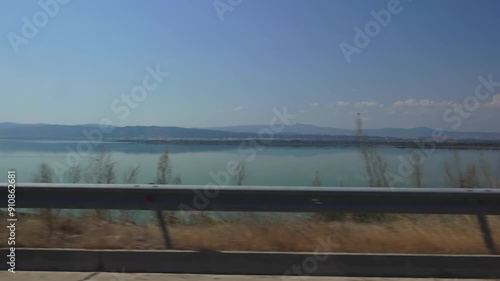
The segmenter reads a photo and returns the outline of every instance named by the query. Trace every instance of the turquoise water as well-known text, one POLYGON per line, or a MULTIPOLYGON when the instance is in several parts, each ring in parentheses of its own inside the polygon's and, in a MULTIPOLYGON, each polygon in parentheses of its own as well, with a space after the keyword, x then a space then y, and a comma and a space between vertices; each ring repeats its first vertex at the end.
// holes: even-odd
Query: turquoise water
MULTIPOLYGON (((254 150, 247 146, 243 152, 235 145, 172 145, 116 142, 105 142, 98 145, 110 152, 112 161, 117 162, 117 183, 123 182, 126 171, 139 164, 140 169, 137 183, 152 183, 156 177, 156 165, 161 154, 167 147, 170 152, 173 175, 181 175, 183 184, 205 185, 214 182, 211 173, 221 175, 226 173, 228 163, 246 161, 246 176, 243 185, 268 186, 310 186, 317 171, 323 186, 367 186, 368 180, 359 149, 355 147, 265 147, 261 150, 254 150), (255 152, 254 158, 250 152, 255 152)), ((7 169, 16 169, 19 182, 32 182, 38 165, 45 162, 51 165, 58 163, 66 166, 67 148, 76 151, 78 142, 64 141, 40 141, 0 140, 0 182, 6 182, 7 169)), ((476 163, 482 158, 495 172, 500 158, 500 150, 458 150, 439 149, 433 151, 427 150, 428 155, 423 162, 423 185, 429 187, 443 187, 447 185, 444 175, 444 163, 448 160, 452 165, 456 163, 453 153, 458 152, 463 165, 476 163)), ((384 156, 392 173, 399 174, 398 167, 401 163, 398 157, 408 157, 409 150, 397 148, 378 148, 379 153, 384 156)), ((411 176, 394 186, 414 186, 411 176)), ((92 155, 77 158, 83 166, 94 159, 92 155)), ((97 146, 93 146, 93 151, 97 151, 97 146)))

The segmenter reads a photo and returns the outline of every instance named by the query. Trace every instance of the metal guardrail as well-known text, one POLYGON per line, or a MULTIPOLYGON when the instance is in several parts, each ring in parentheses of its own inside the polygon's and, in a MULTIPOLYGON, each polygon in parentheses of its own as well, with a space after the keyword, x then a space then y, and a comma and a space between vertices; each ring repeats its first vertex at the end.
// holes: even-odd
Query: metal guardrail
MULTIPOLYGON (((133 210, 179 210, 265 212, 368 212, 391 213, 448 214, 469 214, 500 215, 500 189, 430 188, 376 188, 314 187, 274 187, 252 186, 239 187, 231 186, 157 185, 137 185, 115 184, 111 185, 81 184, 52 184, 18 183, 16 190, 16 204, 18 208, 118 209, 133 210), (202 208, 197 208, 193 202, 201 202, 202 208)), ((3 187, 0 191, 0 198, 7 198, 7 189, 3 187)))
MULTIPOLYGON (((16 187, 16 208, 90 209, 156 210, 167 248, 172 248, 167 226, 162 215, 162 210, 207 211, 278 212, 356 212, 440 214, 470 214, 477 215, 479 225, 486 245, 492 254, 497 254, 486 215, 500 215, 500 189, 475 188, 471 189, 457 188, 367 188, 311 187, 213 186, 171 185, 137 185, 115 184, 111 185, 81 184, 58 184, 18 183, 16 187)), ((7 198, 8 191, 3 187, 0 191, 0 198, 7 198)), ((0 186, 8 186, 5 182, 0 186)))

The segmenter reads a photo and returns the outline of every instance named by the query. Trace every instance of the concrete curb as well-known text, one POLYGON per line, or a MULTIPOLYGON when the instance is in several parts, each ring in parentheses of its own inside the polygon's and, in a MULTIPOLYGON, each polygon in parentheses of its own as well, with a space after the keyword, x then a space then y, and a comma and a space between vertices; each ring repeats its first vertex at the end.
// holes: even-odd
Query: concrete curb
MULTIPOLYGON (((397 255, 375 254, 303 253, 259 252, 165 251, 134 251, 59 249, 16 249, 16 271, 69 271, 92 272, 165 273, 210 274, 255 275, 296 275, 299 271, 299 275, 324 276, 387 277, 440 278, 500 278, 500 256, 491 256, 477 255, 473 256, 457 255, 397 255)), ((4 257, 8 254, 7 249, 0 249, 0 255, 4 257)), ((6 270, 8 266, 4 261, 0 266, 0 270, 6 270)))

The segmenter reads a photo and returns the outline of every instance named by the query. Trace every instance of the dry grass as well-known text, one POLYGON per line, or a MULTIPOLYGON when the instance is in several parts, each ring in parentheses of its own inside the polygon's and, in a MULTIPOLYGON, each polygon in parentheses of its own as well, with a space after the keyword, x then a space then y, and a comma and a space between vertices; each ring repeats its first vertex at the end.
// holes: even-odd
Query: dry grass
MULTIPOLYGON (((173 224, 169 228, 175 249, 204 250, 292 251, 315 251, 320 244, 318 240, 329 241, 328 247, 319 249, 323 251, 348 252, 465 254, 488 254, 474 216, 433 216, 402 216, 390 222, 368 224, 349 221, 341 222, 327 222, 316 220, 296 222, 224 222, 189 225, 173 224)), ((140 226, 128 223, 113 223, 92 217, 78 218, 54 218, 52 231, 48 228, 44 220, 34 216, 19 219, 16 229, 17 235, 16 239, 17 247, 105 249, 164 249, 161 230, 155 225, 140 226)), ((500 218, 490 216, 490 222, 496 244, 500 249, 500 218)), ((0 235, 0 247, 6 247, 7 233, 3 231, 0 235)))

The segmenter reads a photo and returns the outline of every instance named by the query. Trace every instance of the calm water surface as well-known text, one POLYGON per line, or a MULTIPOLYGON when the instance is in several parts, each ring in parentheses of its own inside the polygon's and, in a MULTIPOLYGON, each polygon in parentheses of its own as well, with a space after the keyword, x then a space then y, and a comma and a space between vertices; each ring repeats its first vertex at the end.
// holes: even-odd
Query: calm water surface
MULTIPOLYGON (((118 171, 117 182, 123 182, 125 173, 132 167, 140 165, 138 183, 152 183, 156 176, 156 165, 162 152, 167 148, 170 152, 173 173, 181 175, 183 184, 205 185, 214 182, 210 175, 226 171, 227 164, 247 160, 246 168, 247 176, 243 185, 268 186, 309 186, 317 171, 323 186, 367 186, 367 177, 359 149, 355 147, 266 147, 260 151, 255 151, 255 157, 251 158, 250 150, 240 153, 237 145, 171 145, 135 143, 106 142, 98 144, 111 153, 112 160, 118 163, 118 171)), ((6 175, 8 169, 17 169, 18 181, 31 183, 38 165, 45 162, 51 165, 56 162, 66 164, 67 146, 75 150, 79 142, 63 141, 42 141, 0 140, 0 175, 6 175)), ((496 172, 500 154, 499 150, 477 150, 473 149, 459 150, 438 149, 433 152, 428 150, 429 155, 423 164, 424 176, 424 185, 430 187, 446 187, 444 172, 445 160, 455 165, 454 153, 458 152, 463 165, 477 163, 482 158, 496 172)), ((397 174, 400 163, 399 156, 408 157, 409 150, 397 148, 378 148, 379 153, 387 160, 391 172, 397 174)), ((80 159, 82 166, 93 160, 93 155, 80 159)), ((409 177, 405 182, 396 184, 400 186, 413 186, 409 177)))

